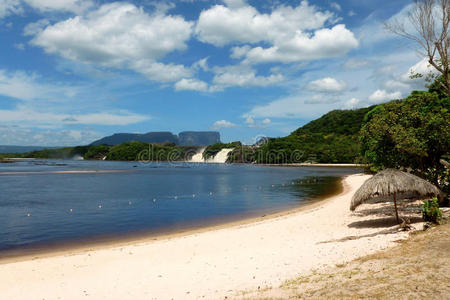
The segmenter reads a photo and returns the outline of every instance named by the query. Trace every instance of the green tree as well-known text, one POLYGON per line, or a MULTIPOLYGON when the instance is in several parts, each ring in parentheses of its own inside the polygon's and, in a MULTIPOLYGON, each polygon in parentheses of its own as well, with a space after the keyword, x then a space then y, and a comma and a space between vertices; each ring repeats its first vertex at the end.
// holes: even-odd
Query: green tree
POLYGON ((437 185, 448 192, 449 174, 439 160, 449 155, 450 143, 450 98, 439 97, 439 93, 421 92, 413 92, 409 97, 402 101, 395 101, 378 106, 368 113, 360 134, 361 152, 374 169, 393 168, 400 168, 407 169, 437 185))

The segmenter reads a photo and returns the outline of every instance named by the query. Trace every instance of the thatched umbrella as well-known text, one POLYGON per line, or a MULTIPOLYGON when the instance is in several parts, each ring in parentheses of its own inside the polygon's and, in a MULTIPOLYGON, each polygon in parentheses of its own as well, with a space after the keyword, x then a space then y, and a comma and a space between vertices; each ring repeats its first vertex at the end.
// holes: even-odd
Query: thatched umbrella
POLYGON ((397 206, 397 196, 406 194, 416 199, 421 199, 433 196, 440 196, 441 192, 436 186, 412 174, 393 169, 385 169, 364 182, 362 186, 357 190, 352 199, 350 207, 352 211, 361 204, 373 198, 389 196, 393 195, 393 199, 394 203, 397 222, 399 221, 397 206))

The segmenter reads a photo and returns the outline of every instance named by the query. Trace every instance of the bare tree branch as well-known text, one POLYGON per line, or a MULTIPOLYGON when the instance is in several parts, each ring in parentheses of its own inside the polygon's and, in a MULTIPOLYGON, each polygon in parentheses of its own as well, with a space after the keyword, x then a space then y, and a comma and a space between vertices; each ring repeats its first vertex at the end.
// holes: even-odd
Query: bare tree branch
POLYGON ((416 42, 421 50, 420 53, 428 59, 429 64, 441 74, 444 80, 443 87, 446 94, 450 96, 449 56, 449 51, 450 39, 449 35, 450 15, 450 0, 416 0, 411 10, 408 15, 408 21, 401 22, 397 19, 385 24, 386 29, 397 35, 416 42))

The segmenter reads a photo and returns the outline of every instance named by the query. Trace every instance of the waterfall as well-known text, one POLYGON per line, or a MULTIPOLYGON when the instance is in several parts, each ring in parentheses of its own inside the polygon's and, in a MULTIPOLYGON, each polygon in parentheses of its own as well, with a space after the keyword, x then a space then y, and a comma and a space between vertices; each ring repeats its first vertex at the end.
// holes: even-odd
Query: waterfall
POLYGON ((203 157, 203 153, 206 148, 201 148, 197 153, 192 156, 189 162, 198 163, 206 162, 205 161, 203 157))
POLYGON ((214 158, 208 160, 207 162, 210 163, 226 163, 226 161, 230 152, 234 150, 235 149, 229 148, 224 148, 214 156, 214 158))
POLYGON ((197 153, 193 155, 189 161, 189 162, 194 163, 226 163, 229 153, 235 149, 230 148, 226 148, 217 153, 214 157, 207 160, 203 159, 203 154, 206 148, 201 148, 197 153))

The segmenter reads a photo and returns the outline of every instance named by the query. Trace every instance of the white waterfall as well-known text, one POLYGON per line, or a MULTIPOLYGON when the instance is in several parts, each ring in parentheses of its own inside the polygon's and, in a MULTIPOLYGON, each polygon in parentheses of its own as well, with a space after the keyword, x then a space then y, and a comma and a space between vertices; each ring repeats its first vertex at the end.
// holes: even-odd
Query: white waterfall
POLYGON ((203 157, 203 152, 204 152, 206 148, 201 148, 197 153, 192 156, 189 162, 197 163, 201 163, 206 161, 205 160, 203 157))
POLYGON ((225 148, 218 152, 214 157, 207 160, 203 159, 203 154, 206 148, 201 148, 197 153, 193 155, 189 161, 189 162, 194 163, 226 163, 229 153, 235 149, 229 148, 225 148))
POLYGON ((229 148, 224 148, 214 156, 214 158, 208 160, 207 162, 210 163, 226 163, 226 161, 230 152, 234 150, 235 149, 229 148))

